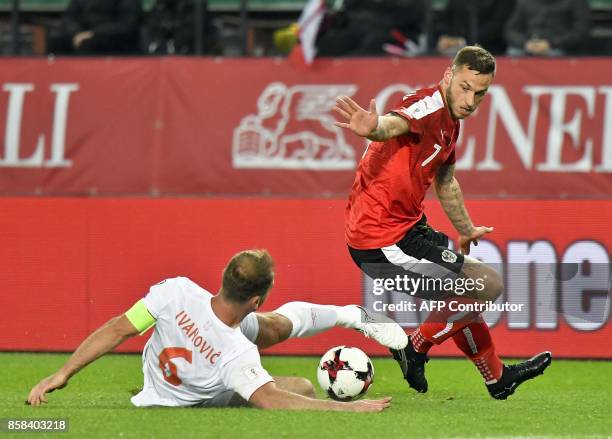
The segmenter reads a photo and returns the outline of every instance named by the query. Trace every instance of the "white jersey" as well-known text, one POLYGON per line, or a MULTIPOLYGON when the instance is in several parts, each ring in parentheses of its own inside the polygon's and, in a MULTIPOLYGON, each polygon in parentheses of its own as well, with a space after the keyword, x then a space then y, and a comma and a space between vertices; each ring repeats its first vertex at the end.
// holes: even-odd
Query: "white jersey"
POLYGON ((262 366, 257 347, 244 336, 240 329, 227 326, 212 312, 211 301, 213 295, 187 278, 180 277, 166 280, 152 287, 143 300, 147 309, 157 320, 154 332, 146 344, 142 356, 143 361, 144 389, 130 400, 137 406, 191 406, 205 403, 213 398, 229 391, 236 392, 247 401, 257 389, 273 379, 262 366))

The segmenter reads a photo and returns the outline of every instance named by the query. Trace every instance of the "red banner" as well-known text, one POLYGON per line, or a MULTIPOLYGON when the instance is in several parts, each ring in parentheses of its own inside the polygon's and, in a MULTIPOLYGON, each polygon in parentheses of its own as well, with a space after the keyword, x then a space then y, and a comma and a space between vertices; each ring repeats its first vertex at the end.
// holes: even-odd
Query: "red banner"
MULTIPOLYGON (((354 176, 354 168, 365 147, 364 140, 333 126, 334 117, 330 111, 337 96, 345 93, 364 105, 374 96, 381 112, 412 89, 438 82, 448 61, 441 59, 358 59, 317 61, 314 68, 300 71, 283 61, 269 59, 227 60, 189 58, 119 59, 2 59, 0 81, 3 85, 0 113, 4 131, 4 148, 0 150, 0 194, 193 194, 270 195, 345 198, 354 176)), ((496 79, 478 113, 466 120, 458 148, 458 176, 467 195, 487 197, 609 197, 612 187, 612 87, 609 82, 612 58, 593 59, 519 60, 499 59, 496 79)))
MULTIPOLYGON (((0 198, 0 272, 3 282, 0 304, 4 316, 0 320, 0 350, 71 351, 94 329, 113 316, 122 313, 147 292, 149 286, 167 277, 186 276, 213 292, 219 290, 221 269, 234 253, 245 248, 267 248, 276 260, 277 280, 264 309, 271 310, 288 301, 299 300, 335 304, 366 303, 372 300, 363 285, 361 274, 350 258, 343 240, 343 202, 331 200, 150 199, 0 198)), ((523 315, 512 311, 488 315, 499 352, 505 356, 527 356, 546 349, 561 357, 611 358, 610 287, 609 255, 612 248, 612 201, 468 201, 471 216, 480 224, 495 226, 495 231, 473 251, 487 262, 500 262, 506 278, 505 300, 527 305, 523 315), (568 283, 533 272, 522 287, 511 282, 515 264, 556 262, 578 263, 587 289, 568 288, 568 283), (595 263, 607 265, 607 275, 597 283, 593 277, 595 263), (548 287, 553 294, 543 300, 548 287)), ((360 345, 370 354, 386 354, 384 349, 352 330, 335 329, 326 334, 308 339, 290 340, 267 351, 286 354, 320 354, 335 344, 360 345)), ((455 236, 437 202, 426 204, 431 224, 455 236)), ((459 355, 451 341, 433 349, 433 355, 459 355)), ((142 347, 146 337, 138 337, 122 346, 122 351, 137 351, 142 347)), ((394 316, 409 327, 411 315, 399 314, 394 316)))

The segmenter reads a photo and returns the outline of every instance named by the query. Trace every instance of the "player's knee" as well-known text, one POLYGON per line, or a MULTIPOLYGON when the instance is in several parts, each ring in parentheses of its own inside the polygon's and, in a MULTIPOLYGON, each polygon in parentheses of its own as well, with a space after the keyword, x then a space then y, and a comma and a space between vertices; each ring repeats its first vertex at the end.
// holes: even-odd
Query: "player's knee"
POLYGON ((466 255, 466 264, 464 264, 461 275, 465 278, 472 280, 475 286, 467 295, 471 297, 486 301, 495 301, 503 294, 504 286, 502 276, 492 267, 470 257, 466 255))
POLYGON ((278 313, 271 313, 269 318, 270 320, 270 329, 274 336, 276 343, 281 342, 285 340, 290 336, 292 329, 292 324, 291 320, 284 316, 278 313))
POLYGON ((483 275, 484 283, 485 287, 482 293, 482 299, 489 301, 495 301, 503 294, 504 288, 503 280, 500 274, 494 270, 490 269, 486 275, 486 279, 483 275))

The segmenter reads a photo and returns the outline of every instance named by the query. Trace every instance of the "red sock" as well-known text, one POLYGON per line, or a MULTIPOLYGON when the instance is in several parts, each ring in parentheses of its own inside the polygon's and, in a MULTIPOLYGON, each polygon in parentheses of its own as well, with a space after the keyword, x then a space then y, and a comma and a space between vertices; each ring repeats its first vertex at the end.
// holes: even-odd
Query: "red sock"
POLYGON ((416 352, 426 353, 433 344, 441 344, 479 316, 479 312, 475 311, 458 311, 456 306, 467 304, 480 303, 475 299, 464 297, 453 297, 444 301, 447 305, 443 309, 431 311, 427 318, 411 336, 416 352))
POLYGON ((417 328, 414 332, 410 334, 410 338, 415 351, 422 353, 426 353, 434 345, 430 341, 426 340, 423 335, 420 331, 420 328, 417 328))
POLYGON ((474 362, 486 383, 489 384, 496 382, 501 376, 503 371, 503 364, 497 355, 495 349, 488 326, 481 317, 477 320, 465 326, 460 332, 455 333, 453 339, 458 347, 474 362))

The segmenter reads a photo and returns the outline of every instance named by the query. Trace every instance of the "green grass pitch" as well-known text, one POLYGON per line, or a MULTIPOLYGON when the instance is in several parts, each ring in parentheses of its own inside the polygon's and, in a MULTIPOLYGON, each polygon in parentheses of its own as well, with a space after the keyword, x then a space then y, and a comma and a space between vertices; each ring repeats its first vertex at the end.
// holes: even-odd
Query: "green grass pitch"
MULTIPOLYGON (((253 409, 135 409, 129 402, 129 390, 141 386, 140 355, 110 355, 99 360, 74 377, 67 388, 49 395, 49 403, 41 408, 25 407, 24 402, 31 386, 58 368, 68 356, 62 354, 17 354, 1 353, 0 359, 2 366, 0 377, 0 418, 69 418, 70 430, 68 434, 53 433, 11 434, 0 433, 0 437, 41 437, 176 438, 349 438, 506 437, 612 437, 612 362, 565 361, 555 360, 543 376, 526 383, 508 401, 495 401, 489 397, 474 366, 466 360, 433 359, 426 368, 431 391, 423 395, 408 389, 392 359, 374 359, 375 383, 367 397, 393 396, 393 406, 383 413, 365 414, 317 412, 264 411, 253 409)), ((298 375, 307 377, 316 384, 315 369, 318 359, 310 357, 263 357, 264 366, 274 375, 298 375)))

